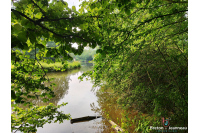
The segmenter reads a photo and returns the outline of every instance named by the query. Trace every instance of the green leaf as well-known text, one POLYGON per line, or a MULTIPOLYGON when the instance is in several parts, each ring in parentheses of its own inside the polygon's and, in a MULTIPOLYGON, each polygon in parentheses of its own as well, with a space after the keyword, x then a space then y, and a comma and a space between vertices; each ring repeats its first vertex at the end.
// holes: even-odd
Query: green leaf
POLYGON ((15 24, 13 28, 14 30, 19 31, 22 29, 21 25, 19 24, 15 24))
POLYGON ((72 10, 75 11, 76 11, 76 7, 74 6, 72 6, 72 10))
POLYGON ((36 14, 35 17, 35 18, 40 19, 41 19, 42 15, 42 13, 40 12, 36 14))

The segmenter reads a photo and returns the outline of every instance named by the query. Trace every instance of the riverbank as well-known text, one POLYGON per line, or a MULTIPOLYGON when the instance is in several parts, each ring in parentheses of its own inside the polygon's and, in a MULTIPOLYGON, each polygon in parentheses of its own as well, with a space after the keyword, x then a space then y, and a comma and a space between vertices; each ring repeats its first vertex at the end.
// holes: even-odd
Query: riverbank
POLYGON ((67 64, 62 64, 62 62, 58 62, 52 63, 49 64, 44 62, 40 62, 40 63, 44 69, 48 70, 48 72, 57 72, 66 71, 74 69, 79 68, 81 67, 81 63, 79 61, 75 61, 73 62, 67 62, 67 64))
MULTIPOLYGON (((62 64, 62 62, 58 62, 52 63, 49 64, 44 62, 40 62, 40 67, 42 66, 43 68, 49 72, 57 72, 66 71, 74 69, 79 68, 81 67, 81 63, 79 61, 75 61, 73 62, 67 62, 66 64, 62 64)), ((11 65, 11 69, 15 68, 14 67, 14 65, 11 65)))

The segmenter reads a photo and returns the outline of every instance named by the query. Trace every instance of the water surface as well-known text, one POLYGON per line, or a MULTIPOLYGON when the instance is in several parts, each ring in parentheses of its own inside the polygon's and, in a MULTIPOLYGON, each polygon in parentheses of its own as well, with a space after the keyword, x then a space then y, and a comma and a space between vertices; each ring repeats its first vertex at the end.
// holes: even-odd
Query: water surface
MULTIPOLYGON (((34 102, 38 105, 46 105, 50 102, 56 104, 54 105, 58 105, 64 102, 68 102, 69 103, 65 106, 60 108, 59 110, 62 111, 67 114, 71 113, 70 114, 72 118, 77 118, 87 116, 100 116, 104 115, 103 106, 99 106, 102 98, 97 97, 100 96, 97 91, 100 88, 93 88, 93 83, 89 80, 84 79, 81 83, 78 79, 79 76, 84 72, 91 69, 92 66, 88 64, 84 64, 80 69, 73 70, 69 72, 60 72, 48 73, 48 77, 52 77, 55 78, 53 82, 57 84, 57 85, 54 89, 56 97, 55 96, 52 100, 47 103, 43 103, 42 101, 36 101, 34 102)), ((75 123, 71 124, 69 120, 65 120, 62 124, 57 123, 45 124, 42 128, 38 128, 38 129, 37 133, 92 133, 102 133, 100 132, 109 133, 114 130, 112 128, 111 130, 111 125, 104 119, 101 118, 97 118, 97 119, 86 122, 75 123)))

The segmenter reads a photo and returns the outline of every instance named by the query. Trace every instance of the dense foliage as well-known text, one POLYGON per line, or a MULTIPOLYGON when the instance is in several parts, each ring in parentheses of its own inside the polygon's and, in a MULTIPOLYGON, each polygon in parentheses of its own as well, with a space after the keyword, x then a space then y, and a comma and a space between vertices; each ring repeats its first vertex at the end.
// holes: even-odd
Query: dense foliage
MULTIPOLYGON (((159 122, 162 117, 169 117, 172 119, 171 124, 173 126, 179 126, 183 127, 188 125, 188 49, 187 45, 188 41, 187 30, 188 30, 187 9, 187 1, 156 0, 136 1, 116 1, 105 2, 105 1, 90 4, 88 11, 91 15, 98 15, 104 17, 101 19, 96 19, 92 24, 96 26, 96 30, 100 33, 101 46, 94 60, 95 64, 94 69, 90 72, 84 74, 89 75, 94 79, 96 85, 108 85, 114 92, 118 98, 117 102, 125 108, 133 108, 152 116, 156 116, 159 122)), ((147 124, 144 128, 144 122, 143 127, 138 124, 137 132, 146 130, 151 125, 147 124)))
MULTIPOLYGON (((11 57, 12 64, 16 66, 11 71, 11 84, 12 82, 11 92, 12 102, 33 105, 26 99, 33 98, 42 97, 45 102, 55 95, 52 90, 52 83, 48 88, 40 83, 50 81, 46 76, 46 72, 39 62, 42 60, 49 63, 54 61, 47 57, 53 57, 58 61, 63 62, 72 58, 69 53, 80 54, 87 45, 92 48, 99 46, 94 59, 95 65, 93 70, 83 75, 87 75, 91 76, 96 85, 108 84, 118 98, 118 103, 122 105, 126 108, 135 108, 142 112, 158 118, 163 117, 171 117, 173 126, 187 126, 188 118, 188 111, 187 66, 188 62, 187 31, 188 26, 187 13, 187 1, 183 0, 117 0, 85 1, 81 3, 81 8, 77 12, 75 7, 69 8, 67 2, 54 0, 51 2, 48 0, 22 0, 15 2, 11 12, 11 57), (55 42, 56 47, 48 47, 47 42, 55 42), (78 43, 78 49, 72 47, 72 43, 78 43), (30 59, 28 52, 35 52, 30 59)), ((32 110, 38 115, 31 115, 29 109, 22 111, 13 106, 15 113, 12 114, 12 130, 18 130, 26 132, 31 131, 35 131, 38 126, 41 126, 47 122, 44 118, 49 119, 55 117, 62 122, 65 119, 69 119, 69 115, 62 117, 59 115, 50 115, 55 113, 60 114, 55 107, 51 105, 46 108, 55 108, 55 110, 50 110, 46 113, 40 113, 40 108, 34 106, 32 110), (32 117, 31 121, 23 119, 25 115, 32 117), (29 127, 25 124, 35 124, 29 127)), ((138 126, 137 131, 145 129, 149 126, 147 123, 146 127, 138 126)))

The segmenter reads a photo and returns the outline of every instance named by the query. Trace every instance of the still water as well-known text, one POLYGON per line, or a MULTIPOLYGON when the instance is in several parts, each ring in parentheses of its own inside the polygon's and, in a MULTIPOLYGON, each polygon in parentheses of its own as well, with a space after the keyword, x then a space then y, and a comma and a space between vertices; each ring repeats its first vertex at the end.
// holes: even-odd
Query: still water
MULTIPOLYGON (((54 90, 56 96, 52 100, 47 103, 43 103, 43 102, 39 100, 33 101, 35 103, 40 106, 42 105, 46 105, 50 102, 58 105, 64 102, 68 102, 67 105, 58 110, 65 112, 64 113, 68 114, 70 113, 72 118, 77 118, 87 116, 102 116, 106 117, 106 114, 110 113, 109 114, 113 120, 117 123, 116 117, 121 117, 118 109, 115 109, 116 107, 114 103, 111 105, 112 102, 108 99, 109 95, 108 93, 102 93, 98 92, 98 88, 93 88, 93 83, 89 80, 84 79, 84 81, 79 82, 78 78, 82 73, 91 69, 93 64, 85 64, 79 69, 73 70, 69 72, 62 72, 48 73, 48 78, 55 78, 53 82, 57 84, 54 90)), ((114 132, 107 120, 102 118, 98 118, 87 122, 82 122, 70 124, 70 120, 65 120, 62 124, 57 123, 45 124, 42 128, 38 128, 37 133, 109 133, 114 132)))

